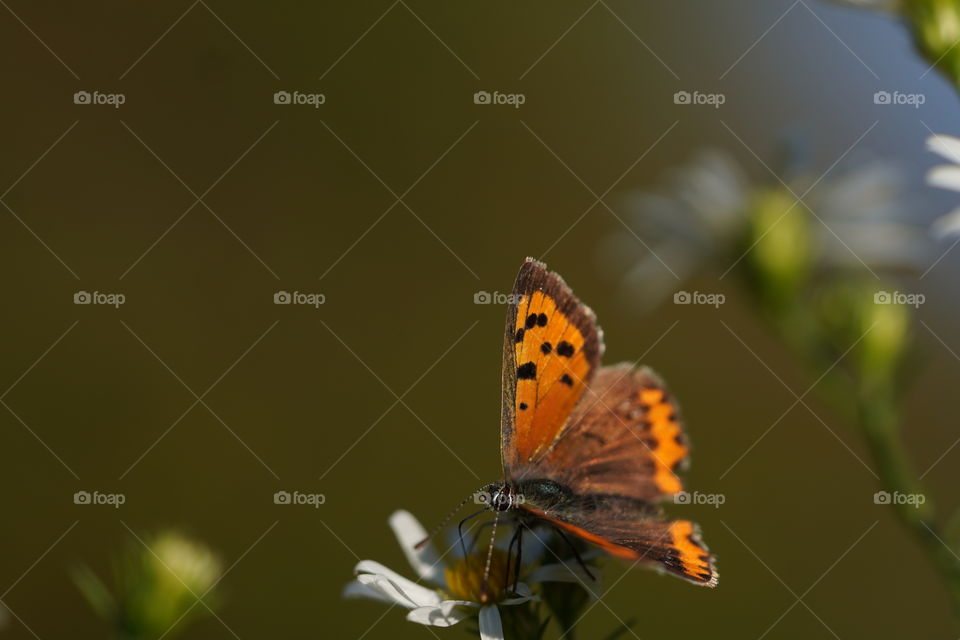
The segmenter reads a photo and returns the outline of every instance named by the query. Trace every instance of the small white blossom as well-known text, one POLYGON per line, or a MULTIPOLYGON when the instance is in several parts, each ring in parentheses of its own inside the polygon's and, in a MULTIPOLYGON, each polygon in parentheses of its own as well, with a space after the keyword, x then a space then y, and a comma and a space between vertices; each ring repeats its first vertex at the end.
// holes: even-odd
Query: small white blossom
POLYGON ((791 213, 807 216, 814 267, 824 269, 864 264, 877 269, 914 270, 924 264, 930 252, 929 242, 920 228, 908 221, 909 205, 904 201, 902 172, 887 163, 871 160, 846 169, 839 168, 819 180, 806 174, 786 179, 785 186, 776 181, 752 182, 736 161, 723 151, 706 149, 697 154, 688 164, 670 171, 660 188, 630 192, 623 198, 624 222, 630 230, 616 232, 602 247, 602 260, 608 271, 621 279, 624 300, 645 308, 652 307, 682 282, 710 263, 718 273, 724 273, 751 251, 750 233, 760 195, 779 189, 791 213), (796 196, 804 195, 801 202, 796 202, 796 196))
MULTIPOLYGON (((363 560, 355 566, 356 579, 345 586, 344 597, 368 598, 400 606, 408 610, 407 617, 409 621, 431 626, 448 627, 474 615, 478 617, 480 636, 483 640, 502 640, 504 636, 498 607, 518 605, 537 599, 525 582, 519 582, 512 594, 496 587, 505 579, 505 553, 501 550, 494 550, 500 562, 490 576, 491 596, 489 602, 480 602, 476 592, 481 580, 486 552, 476 557, 464 557, 458 553, 461 544, 455 542, 449 551, 458 561, 448 568, 431 542, 418 551, 414 546, 426 537, 426 531, 411 513, 401 510, 391 515, 388 522, 418 579, 413 581, 372 560, 363 560)), ((588 579, 581 571, 558 563, 538 567, 526 576, 531 583, 551 581, 571 581, 588 579)))
MULTIPOLYGON (((960 193, 960 138, 941 134, 932 136, 927 139, 927 149, 952 163, 933 167, 927 174, 927 182, 932 186, 960 193)), ((960 206, 952 211, 936 219, 931 226, 931 232, 937 239, 943 239, 953 235, 960 235, 960 206)))

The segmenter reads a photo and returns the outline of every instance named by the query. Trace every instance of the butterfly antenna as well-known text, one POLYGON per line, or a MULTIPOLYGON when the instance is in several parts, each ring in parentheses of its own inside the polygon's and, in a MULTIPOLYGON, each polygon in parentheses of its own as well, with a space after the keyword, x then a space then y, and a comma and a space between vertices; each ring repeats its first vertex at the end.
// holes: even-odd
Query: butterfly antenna
POLYGON ((494 518, 492 526, 490 543, 488 549, 485 565, 481 590, 480 595, 480 603, 486 603, 489 599, 489 577, 495 543, 496 531, 500 513, 499 511, 494 511, 494 518))
POLYGON ((454 515, 459 512, 462 507, 473 498, 477 493, 486 491, 490 485, 486 485, 472 493, 458 504, 452 511, 448 513, 436 527, 422 540, 417 543, 414 547, 415 550, 420 550, 447 525, 454 515))

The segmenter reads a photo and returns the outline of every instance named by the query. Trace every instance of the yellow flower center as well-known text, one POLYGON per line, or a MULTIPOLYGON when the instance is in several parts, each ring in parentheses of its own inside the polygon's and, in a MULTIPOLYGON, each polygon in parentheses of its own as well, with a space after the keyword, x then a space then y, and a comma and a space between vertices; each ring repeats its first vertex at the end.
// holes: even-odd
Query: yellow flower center
POLYGON ((504 586, 508 580, 507 571, 508 557, 507 553, 498 549, 493 549, 488 579, 484 590, 484 571, 486 564, 487 553, 483 552, 470 554, 459 560, 452 566, 445 569, 445 577, 451 597, 455 599, 476 602, 498 602, 506 596, 504 586))

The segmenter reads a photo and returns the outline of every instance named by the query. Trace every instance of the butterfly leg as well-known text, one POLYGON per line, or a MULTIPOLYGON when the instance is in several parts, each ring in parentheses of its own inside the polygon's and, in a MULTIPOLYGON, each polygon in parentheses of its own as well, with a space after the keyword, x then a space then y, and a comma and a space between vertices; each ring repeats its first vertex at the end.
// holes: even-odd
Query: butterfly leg
MULTIPOLYGON (((503 586, 505 592, 509 586, 509 579, 512 563, 512 555, 514 544, 518 542, 522 526, 519 522, 508 546, 507 553, 507 567, 504 576, 504 584, 503 586)), ((518 557, 517 567, 519 567, 519 559, 518 557)))
POLYGON ((468 555, 468 553, 463 537, 463 526, 466 522, 479 515, 483 513, 488 510, 484 508, 468 516, 459 522, 457 527, 458 531, 458 537, 460 544, 462 548, 464 557, 468 555))
POLYGON ((584 562, 578 550, 574 544, 564 532, 559 527, 554 527, 554 529, 568 545, 572 551, 579 565, 592 580, 596 581, 596 578, 584 562))
POLYGON ((519 523, 517 529, 516 537, 517 539, 517 547, 516 566, 514 570, 513 590, 516 592, 519 580, 521 566, 522 552, 522 545, 523 533, 525 526, 523 523, 519 523))

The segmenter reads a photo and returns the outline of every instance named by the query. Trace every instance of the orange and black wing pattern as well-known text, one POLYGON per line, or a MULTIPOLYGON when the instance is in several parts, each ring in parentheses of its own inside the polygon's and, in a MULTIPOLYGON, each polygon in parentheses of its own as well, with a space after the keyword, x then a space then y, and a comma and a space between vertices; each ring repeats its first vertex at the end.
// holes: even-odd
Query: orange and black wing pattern
POLYGON ((571 416, 564 431, 546 455, 520 471, 518 484, 525 500, 521 507, 541 520, 590 542, 616 557, 648 563, 702 586, 717 586, 718 576, 712 557, 701 540, 697 526, 688 520, 665 521, 659 502, 683 490, 677 474, 687 460, 689 447, 680 426, 677 408, 660 379, 648 369, 622 364, 601 368, 571 416))
POLYGON ((681 427, 677 407, 661 380, 649 368, 620 364, 601 368, 572 414, 564 432, 547 454, 523 474, 527 477, 541 477, 553 479, 581 495, 595 494, 616 495, 655 503, 684 489, 677 474, 685 466, 690 447, 681 427))
POLYGON ((667 521, 658 502, 683 490, 677 474, 687 460, 689 448, 679 422, 678 409, 661 381, 650 370, 626 364, 599 368, 604 343, 592 312, 575 297, 560 277, 540 263, 528 258, 518 275, 508 316, 504 343, 502 449, 505 480, 525 498, 519 507, 530 516, 589 541, 615 556, 650 563, 698 585, 716 586, 717 572, 695 524, 687 520, 667 521))
POLYGON ((531 505, 524 505, 524 509, 541 519, 557 527, 599 547, 613 556, 644 563, 701 586, 714 587, 718 584, 718 574, 711 555, 700 537, 699 529, 695 523, 685 520, 668 521, 655 519, 638 519, 630 517, 630 513, 617 508, 602 508, 594 511, 567 508, 550 513, 555 510, 541 511, 531 505))
POLYGON ((501 441, 503 465, 508 477, 514 471, 539 459, 547 453, 557 440, 575 407, 588 387, 599 364, 603 348, 601 333, 591 310, 581 303, 558 275, 547 270, 544 264, 528 258, 521 267, 514 287, 506 325, 503 360, 503 399, 501 441))

